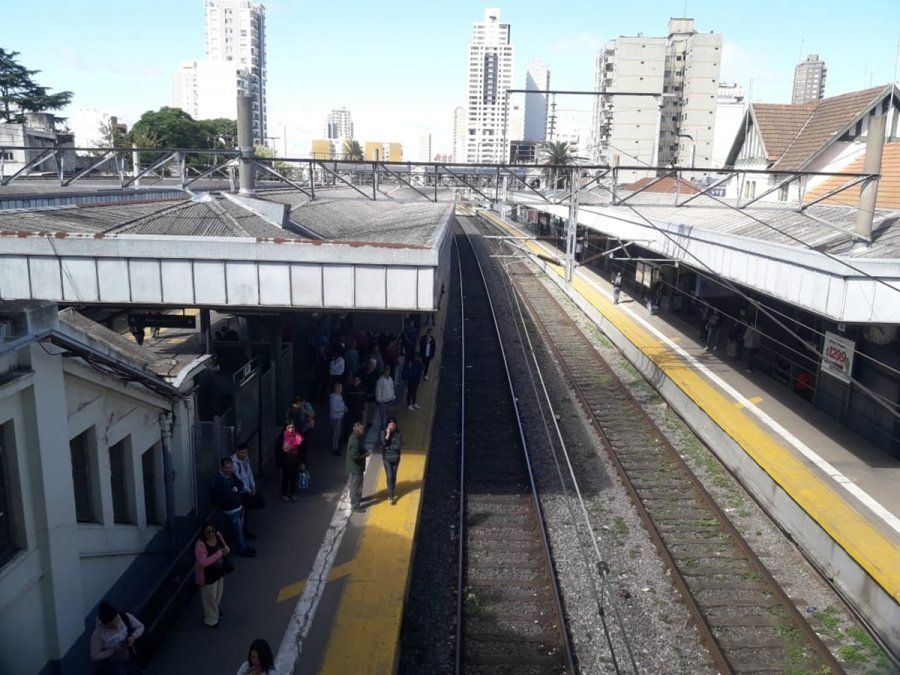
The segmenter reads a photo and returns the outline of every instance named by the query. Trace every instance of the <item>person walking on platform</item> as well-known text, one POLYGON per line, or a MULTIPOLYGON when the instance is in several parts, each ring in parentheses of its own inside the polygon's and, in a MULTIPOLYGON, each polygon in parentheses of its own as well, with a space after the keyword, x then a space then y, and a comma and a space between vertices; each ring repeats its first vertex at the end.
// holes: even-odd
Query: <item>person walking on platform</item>
POLYGON ((257 639, 252 642, 248 651, 247 661, 243 663, 237 672, 237 675, 278 675, 278 671, 274 668, 274 660, 271 648, 265 640, 257 639))
POLYGON ((748 325, 744 334, 743 341, 743 346, 746 353, 747 364, 746 369, 747 372, 753 372, 755 362, 761 346, 761 334, 755 326, 748 325))
POLYGON ((252 510, 257 510, 265 508, 265 499, 258 493, 252 468, 249 458, 249 449, 247 443, 240 443, 237 447, 235 454, 231 456, 234 473, 241 481, 243 485, 241 496, 244 509, 244 537, 248 540, 254 540, 258 537, 249 530, 247 524, 247 511, 252 510))
POLYGON ((360 377, 356 376, 353 380, 347 392, 346 399, 348 410, 347 420, 350 425, 356 422, 363 422, 365 425, 365 408, 367 393, 360 377))
POLYGON ((406 397, 408 410, 412 411, 416 410, 420 407, 417 403, 417 393, 423 374, 423 367, 420 356, 417 352, 413 357, 411 362, 407 364, 405 376, 405 380, 407 385, 407 392, 406 397))
POLYGON ((298 499, 293 493, 296 488, 297 478, 299 470, 305 469, 306 460, 305 456, 304 437, 297 431, 293 421, 288 421, 279 440, 279 447, 278 455, 281 459, 280 462, 282 471, 281 492, 281 498, 283 502, 294 501, 298 499))
POLYGON ((335 383, 333 392, 331 393, 329 402, 330 408, 330 419, 332 430, 331 450, 333 455, 339 455, 339 444, 342 436, 344 420, 347 413, 348 409, 343 396, 343 387, 341 383, 335 383))
POLYGON ((617 272, 614 278, 613 285, 613 296, 614 304, 618 305, 622 286, 622 276, 621 272, 617 272))
POLYGON ((360 421, 353 425, 352 432, 348 440, 347 447, 346 465, 349 474, 348 485, 351 507, 355 511, 361 512, 366 510, 361 503, 363 482, 366 465, 366 460, 370 454, 365 448, 362 441, 366 429, 360 421))
POLYGON ((195 582, 200 588, 201 600, 204 613, 204 624, 210 628, 219 628, 220 609, 223 593, 225 573, 234 569, 226 557, 231 552, 221 535, 211 522, 204 526, 195 544, 195 582))
POLYGON ((256 550, 246 545, 243 532, 244 513, 242 501, 243 485, 240 479, 234 474, 232 461, 229 457, 225 457, 220 460, 220 471, 214 479, 211 494, 211 503, 218 507, 221 513, 228 521, 230 530, 229 539, 236 547, 240 555, 247 557, 252 557, 256 555, 256 550))
POLYGON ((430 364, 436 353, 436 342, 432 334, 432 328, 428 328, 425 335, 420 338, 419 345, 419 352, 423 366, 424 372, 424 380, 428 381, 429 377, 428 373, 430 364))
POLYGON ((345 362, 341 352, 335 351, 332 356, 329 367, 329 373, 332 386, 339 383, 342 384, 345 376, 345 362))
POLYGON ((382 373, 376 384, 375 398, 376 402, 376 413, 380 430, 384 427, 389 413, 389 408, 396 398, 395 393, 394 385, 389 367, 385 367, 382 373))
POLYGON ((398 428, 396 420, 390 417, 381 440, 382 444, 382 457, 386 478, 388 497, 393 506, 396 502, 396 496, 395 492, 398 466, 401 458, 402 442, 402 435, 398 428))

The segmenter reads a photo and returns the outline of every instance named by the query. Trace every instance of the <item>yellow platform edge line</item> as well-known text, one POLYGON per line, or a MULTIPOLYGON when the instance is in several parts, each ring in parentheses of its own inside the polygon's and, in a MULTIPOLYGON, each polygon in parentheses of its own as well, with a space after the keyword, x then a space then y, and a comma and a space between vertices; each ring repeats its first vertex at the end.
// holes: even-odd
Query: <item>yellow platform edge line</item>
POLYGON ((368 471, 377 469, 379 473, 375 490, 378 501, 368 509, 365 525, 354 557, 347 563, 349 569, 319 671, 325 675, 364 674, 387 674, 395 672, 398 659, 403 613, 411 575, 411 566, 421 506, 421 496, 427 462, 443 348, 443 320, 439 327, 439 349, 429 369, 432 379, 420 385, 419 394, 420 411, 408 412, 398 403, 398 423, 403 434, 403 450, 397 478, 398 502, 392 507, 386 500, 386 479, 378 458, 379 466, 368 465, 368 471))
MULTIPOLYGON (((604 297, 589 283, 576 275, 571 286, 627 339, 639 349, 754 460, 794 501, 896 601, 900 602, 900 565, 896 564, 899 552, 896 545, 793 452, 778 442, 747 410, 734 411, 734 401, 696 370, 680 355, 658 340, 604 297)), ((493 223, 511 233, 521 234, 492 214, 485 214, 493 223)), ((536 253, 545 251, 534 242, 526 241, 528 248, 536 253)), ((562 268, 548 264, 548 268, 563 277, 562 268)))

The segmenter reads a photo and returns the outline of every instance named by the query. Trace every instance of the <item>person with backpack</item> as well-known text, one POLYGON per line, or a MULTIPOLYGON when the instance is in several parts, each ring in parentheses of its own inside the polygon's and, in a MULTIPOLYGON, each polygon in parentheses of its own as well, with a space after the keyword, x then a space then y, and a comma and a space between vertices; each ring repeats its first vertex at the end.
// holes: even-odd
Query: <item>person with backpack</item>
POLYGON ((96 675, 128 675, 133 672, 132 654, 135 643, 144 631, 144 625, 130 613, 118 611, 108 602, 104 601, 99 604, 98 614, 90 642, 90 654, 96 675))
POLYGON ((204 624, 209 628, 215 629, 219 627, 220 608, 224 586, 224 575, 234 569, 231 562, 225 558, 231 552, 221 534, 212 523, 207 523, 203 528, 195 544, 195 582, 200 588, 201 599, 204 613, 204 624))

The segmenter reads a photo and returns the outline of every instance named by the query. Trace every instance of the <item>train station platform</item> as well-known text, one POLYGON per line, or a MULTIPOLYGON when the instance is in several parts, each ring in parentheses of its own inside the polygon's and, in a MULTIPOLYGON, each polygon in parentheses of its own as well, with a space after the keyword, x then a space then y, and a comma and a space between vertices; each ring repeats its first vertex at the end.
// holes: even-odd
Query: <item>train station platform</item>
POLYGON ((393 673, 398 659, 404 603, 408 588, 439 378, 445 309, 437 313, 434 333, 439 347, 429 369, 430 379, 421 383, 418 396, 420 409, 411 413, 405 407, 405 389, 399 389, 394 411, 404 440, 397 482, 397 504, 387 501, 386 482, 373 426, 364 441, 373 454, 368 463, 363 490, 365 513, 351 512, 346 487, 345 455, 331 456, 327 404, 316 407, 319 423, 314 433, 308 463, 313 485, 297 502, 283 503, 279 498, 280 476, 270 476, 260 481, 267 505, 263 510, 249 512, 249 527, 259 538, 251 543, 259 553, 254 559, 235 558, 236 571, 226 576, 219 629, 214 630, 204 627, 199 592, 193 598, 147 669, 148 674, 236 673, 254 639, 263 638, 271 645, 279 673, 393 673))
MULTIPOLYGON (((571 284, 565 284, 563 269, 544 260, 532 258, 599 327, 658 390, 852 604, 896 654, 900 651, 900 498, 900 462, 853 433, 761 373, 746 373, 742 362, 721 352, 707 352, 698 338, 696 327, 665 311, 650 315, 639 299, 629 298, 623 288, 621 304, 613 304, 611 283, 586 267, 577 267, 571 284)), ((527 237, 532 234, 490 212, 478 210, 480 216, 511 236, 527 237)), ((548 243, 531 240, 523 242, 531 252, 561 260, 561 252, 548 243)))

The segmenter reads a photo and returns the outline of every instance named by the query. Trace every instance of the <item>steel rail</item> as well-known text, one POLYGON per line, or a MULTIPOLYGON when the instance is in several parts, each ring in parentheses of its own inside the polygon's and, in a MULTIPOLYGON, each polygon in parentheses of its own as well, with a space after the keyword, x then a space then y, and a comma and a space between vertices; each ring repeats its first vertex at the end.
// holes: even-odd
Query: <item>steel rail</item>
MULTIPOLYGON (((567 631, 561 597, 543 512, 531 464, 531 459, 515 394, 507 356, 500 332, 498 319, 485 274, 474 245, 468 233, 464 233, 478 271, 478 279, 484 291, 497 343, 506 380, 506 390, 516 421, 516 430, 523 456, 542 545, 543 560, 548 576, 566 666, 569 673, 576 673, 571 642, 567 631)), ((461 530, 459 540, 460 552, 459 556, 457 605, 456 650, 455 673, 462 673, 464 641, 463 610, 465 583, 465 539, 461 530)), ((460 488, 460 523, 464 526, 466 497, 465 488, 465 474, 461 469, 460 488)), ((457 237, 455 240, 459 270, 462 276, 462 258, 457 237)), ((461 457, 465 456, 465 446, 462 441, 465 437, 464 432, 461 437, 461 457)), ((465 349, 460 367, 464 373, 466 368, 465 349)), ((461 331, 465 336, 466 320, 463 313, 461 331)), ((459 290, 463 298, 464 286, 459 290)))

